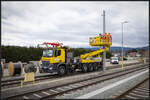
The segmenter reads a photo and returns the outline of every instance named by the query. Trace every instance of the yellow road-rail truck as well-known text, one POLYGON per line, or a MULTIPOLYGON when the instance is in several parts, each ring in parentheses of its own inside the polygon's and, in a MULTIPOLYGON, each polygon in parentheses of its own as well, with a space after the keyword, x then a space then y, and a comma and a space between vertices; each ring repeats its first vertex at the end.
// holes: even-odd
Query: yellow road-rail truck
POLYGON ((98 47, 102 46, 104 48, 95 51, 80 55, 80 57, 73 57, 73 53, 71 52, 70 51, 69 47, 63 46, 59 43, 51 43, 45 42, 42 44, 47 46, 46 47, 43 51, 43 53, 42 57, 40 61, 40 72, 45 73, 51 73, 55 72, 60 75, 63 75, 69 72, 73 72, 77 69, 81 70, 82 72, 95 71, 100 67, 99 64, 102 63, 102 56, 101 58, 100 53, 105 52, 103 51, 108 51, 110 46, 112 45, 112 40, 111 35, 103 34, 105 35, 100 35, 96 37, 90 37, 89 39, 89 43, 91 46, 95 46, 98 47), (48 46, 51 45, 51 47, 48 46))

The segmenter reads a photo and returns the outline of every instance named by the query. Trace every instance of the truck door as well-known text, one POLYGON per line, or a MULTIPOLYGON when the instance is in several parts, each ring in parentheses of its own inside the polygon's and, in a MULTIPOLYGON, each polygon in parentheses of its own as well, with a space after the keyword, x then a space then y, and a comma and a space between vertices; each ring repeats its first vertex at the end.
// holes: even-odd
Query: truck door
POLYGON ((55 52, 55 56, 58 60, 59 58, 59 63, 64 62, 65 62, 65 52, 62 48, 61 50, 56 50, 55 52))

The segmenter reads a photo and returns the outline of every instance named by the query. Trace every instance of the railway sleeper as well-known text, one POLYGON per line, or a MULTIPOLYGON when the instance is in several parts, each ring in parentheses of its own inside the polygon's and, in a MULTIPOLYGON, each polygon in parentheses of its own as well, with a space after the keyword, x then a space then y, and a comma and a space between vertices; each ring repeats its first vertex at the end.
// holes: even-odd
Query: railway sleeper
POLYGON ((135 97, 132 96, 127 95, 123 98, 128 99, 137 99, 139 98, 135 97))
POLYGON ((146 90, 144 91, 149 91, 149 89, 145 87, 143 88, 144 87, 140 87, 137 89, 146 90))
POLYGON ((148 98, 148 96, 136 94, 132 92, 127 95, 129 95, 133 97, 137 97, 138 99, 142 98, 140 99, 144 98, 148 98))
POLYGON ((149 93, 149 91, 144 90, 137 88, 134 90, 141 92, 149 93))
POLYGON ((143 95, 149 95, 149 93, 143 92, 141 92, 133 90, 132 92, 136 94, 143 95))

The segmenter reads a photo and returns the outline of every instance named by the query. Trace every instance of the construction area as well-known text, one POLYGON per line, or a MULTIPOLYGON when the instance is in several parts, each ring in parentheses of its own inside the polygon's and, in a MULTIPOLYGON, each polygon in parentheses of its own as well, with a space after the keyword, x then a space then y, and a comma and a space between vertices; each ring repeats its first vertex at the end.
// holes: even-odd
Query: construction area
POLYGON ((109 50, 109 48, 112 44, 112 38, 111 34, 105 34, 95 37, 89 37, 89 44, 92 46, 103 46, 99 50, 88 53, 83 54, 78 58, 73 58, 72 54, 67 46, 63 46, 59 43, 52 43, 46 42, 38 45, 43 47, 43 55, 40 61, 32 61, 28 63, 24 64, 21 62, 15 62, 17 63, 10 62, 6 65, 8 69, 4 69, 4 65, 1 61, 2 75, 3 75, 2 80, 1 86, 2 90, 1 92, 2 94, 1 99, 34 99, 57 98, 80 98, 78 99, 85 98, 92 98, 90 97, 99 98, 136 98, 134 99, 141 98, 149 98, 149 87, 148 80, 149 82, 148 71, 148 60, 140 59, 132 60, 124 62, 124 67, 122 63, 115 65, 113 65, 107 62, 104 69, 103 58, 100 54, 109 50), (89 92, 94 89, 90 87, 99 88, 99 91, 89 92), (113 88, 113 83, 114 85, 118 84, 119 85, 113 88), (132 84, 128 88, 124 88, 129 85, 127 84, 132 84), (135 74, 138 73, 136 76, 128 77, 135 74), (110 90, 106 86, 111 87, 110 90), (126 81, 130 79, 132 81, 126 81))

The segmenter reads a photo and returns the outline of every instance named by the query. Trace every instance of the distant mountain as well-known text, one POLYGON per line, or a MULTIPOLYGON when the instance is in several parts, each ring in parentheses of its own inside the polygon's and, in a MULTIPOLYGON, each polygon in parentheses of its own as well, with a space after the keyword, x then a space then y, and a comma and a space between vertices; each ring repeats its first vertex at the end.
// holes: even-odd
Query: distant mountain
POLYGON ((141 47, 135 49, 137 50, 141 49, 148 50, 149 50, 149 46, 144 46, 146 47, 141 47))
MULTIPOLYGON (((127 47, 123 47, 123 50, 126 51, 133 49, 139 50, 140 49, 149 50, 149 46, 145 46, 147 47, 139 47, 135 48, 127 47)), ((122 49, 122 47, 112 46, 110 47, 110 51, 121 51, 122 49)), ((100 48, 96 47, 91 47, 93 48, 84 48, 87 49, 94 50, 98 50, 100 48)))

